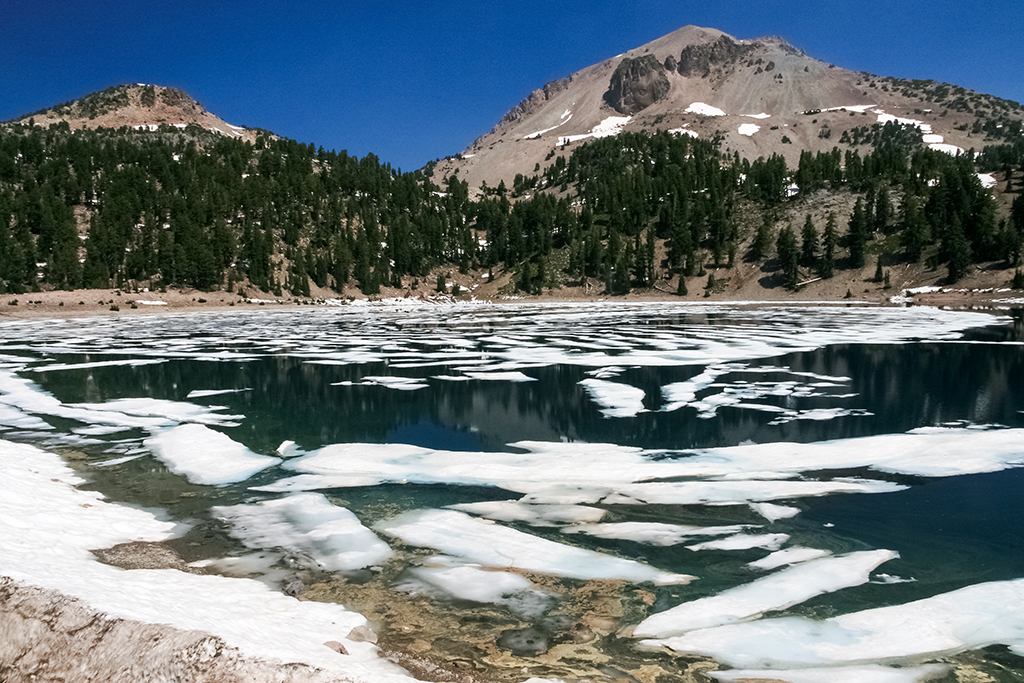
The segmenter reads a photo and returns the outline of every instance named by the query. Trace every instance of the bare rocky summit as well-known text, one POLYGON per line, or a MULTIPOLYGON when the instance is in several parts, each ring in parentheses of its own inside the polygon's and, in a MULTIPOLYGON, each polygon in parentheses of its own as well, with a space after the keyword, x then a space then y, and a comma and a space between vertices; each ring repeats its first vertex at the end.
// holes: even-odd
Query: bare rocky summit
POLYGON ((24 124, 32 123, 41 126, 64 122, 73 130, 102 127, 158 130, 162 126, 181 129, 193 126, 218 134, 253 141, 261 131, 230 124, 210 112, 200 103, 180 89, 156 85, 131 84, 116 86, 18 118, 13 122, 24 124))
POLYGON ((894 118, 918 122, 932 144, 979 150, 1023 120, 1024 111, 1019 104, 935 81, 895 79, 849 70, 817 60, 778 37, 741 40, 714 29, 687 26, 656 40, 552 82, 532 92, 463 153, 440 161, 435 170, 441 178, 457 171, 470 187, 511 185, 516 173, 528 176, 545 167, 556 153, 568 157, 574 148, 592 138, 613 133, 666 130, 710 139, 719 136, 723 151, 750 159, 779 153, 794 167, 801 153, 854 148, 857 138, 877 123, 894 118))

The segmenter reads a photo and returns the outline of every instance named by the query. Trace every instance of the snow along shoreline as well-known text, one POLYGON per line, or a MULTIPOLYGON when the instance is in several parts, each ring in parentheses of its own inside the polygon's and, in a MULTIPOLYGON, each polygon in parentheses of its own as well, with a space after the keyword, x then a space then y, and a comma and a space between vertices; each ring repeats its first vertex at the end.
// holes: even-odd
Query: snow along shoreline
POLYGON ((148 512, 105 502, 101 494, 76 488, 84 482, 56 455, 34 447, 0 440, 0 477, 5 483, 0 505, 0 668, 16 666, 25 681, 44 672, 50 675, 64 667, 80 679, 105 680, 107 668, 121 662, 117 681, 145 680, 145 668, 165 665, 186 674, 183 680, 280 681, 284 670, 292 681, 345 681, 375 683, 407 683, 415 678, 379 656, 377 647, 356 634, 365 633, 366 618, 335 604, 304 602, 274 591, 257 581, 187 573, 173 569, 123 569, 99 562, 91 551, 129 542, 158 542, 174 536, 175 524, 158 520, 148 512), (125 677, 129 669, 137 678, 125 677))

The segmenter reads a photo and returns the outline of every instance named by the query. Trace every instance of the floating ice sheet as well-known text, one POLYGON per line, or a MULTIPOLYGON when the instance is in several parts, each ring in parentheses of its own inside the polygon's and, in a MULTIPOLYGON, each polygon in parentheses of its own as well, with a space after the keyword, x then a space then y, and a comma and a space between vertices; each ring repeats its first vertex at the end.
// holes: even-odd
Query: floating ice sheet
POLYGON ((770 503, 752 503, 749 507, 770 522, 793 517, 800 513, 800 509, 792 506, 786 506, 770 503))
POLYGON ((387 560, 392 554, 389 546, 363 525, 351 511, 331 504, 324 495, 313 493, 303 493, 253 504, 214 507, 211 512, 217 517, 232 523, 231 534, 253 549, 279 548, 311 558, 318 566, 329 571, 351 571, 379 564, 387 560))
POLYGON ((702 527, 652 522, 620 522, 618 523, 605 523, 583 524, 563 528, 561 532, 569 534, 580 533, 599 538, 625 540, 662 547, 676 545, 700 536, 713 536, 725 534, 734 534, 748 528, 744 525, 732 525, 708 527, 702 527))
POLYGON ((666 638, 694 630, 709 628, 751 619, 766 612, 780 610, 803 602, 815 596, 868 582, 871 572, 881 564, 897 557, 897 553, 887 550, 854 552, 848 555, 811 560, 741 586, 726 590, 716 595, 687 602, 651 616, 636 626, 632 635, 639 638, 666 638))
POLYGON ((790 538, 785 533, 755 535, 749 534, 738 534, 721 539, 717 539, 687 546, 688 549, 696 551, 705 550, 747 550, 755 548, 761 548, 771 550, 777 550, 790 538))
POLYGON ((504 605, 525 616, 538 617, 550 608, 555 595, 540 590, 531 581, 520 575, 511 572, 487 570, 477 565, 466 564, 452 558, 436 557, 428 560, 428 565, 408 570, 409 579, 397 584, 395 589, 412 593, 441 593, 447 597, 474 602, 504 605))
POLYGON ((773 552, 767 556, 759 560, 748 563, 749 568, 766 571, 784 566, 796 564, 825 557, 832 554, 827 550, 794 546, 773 552))
POLYGON ((577 579, 614 579, 661 584, 686 583, 694 577, 661 571, 644 564, 554 542, 490 522, 477 519, 453 510, 417 510, 377 523, 373 528, 408 544, 430 548, 491 568, 513 568, 577 579))
POLYGON ((245 480, 257 472, 279 463, 281 459, 256 454, 224 434, 199 424, 186 424, 158 433, 144 442, 153 451, 155 456, 165 463, 170 471, 185 476, 191 483, 213 485, 224 485, 245 480))
POLYGON ((708 672, 710 676, 721 681, 736 681, 777 680, 792 683, 920 683, 940 678, 948 672, 948 667, 938 664, 930 664, 917 667, 903 667, 897 668, 878 665, 780 670, 735 669, 726 671, 708 672))
POLYGON ((511 522, 522 522, 535 526, 555 526, 599 521, 607 513, 603 509, 577 505, 561 505, 529 504, 516 501, 486 501, 482 502, 450 505, 448 508, 498 521, 511 522))
POLYGON ((1019 608, 1024 602, 1024 579, 979 584, 909 603, 855 612, 820 621, 799 617, 782 617, 692 631, 672 638, 642 641, 641 646, 655 648, 667 647, 677 652, 706 655, 735 668, 780 669, 828 666, 883 661, 895 664, 915 664, 923 659, 935 659, 966 650, 1002 643, 1019 655, 1024 656, 1024 612, 1019 608))
POLYGON ((594 378, 589 378, 579 382, 587 391, 596 403, 601 406, 600 412, 607 417, 632 417, 645 410, 643 405, 644 391, 638 388, 620 383, 594 378))
POLYGON ((99 404, 71 404, 71 408, 76 408, 107 413, 121 413, 135 416, 163 418, 169 422, 191 422, 209 425, 238 426, 240 420, 244 419, 244 415, 223 415, 218 412, 226 409, 222 406, 208 406, 183 402, 142 397, 118 399, 99 404))
MULTIPOLYGON (((306 473, 257 488, 264 491, 283 492, 339 487, 370 486, 385 483, 440 483, 498 487, 526 494, 521 502, 536 504, 631 504, 654 503, 679 504, 718 504, 760 502, 841 492, 853 493, 886 492, 904 488, 891 482, 843 478, 805 481, 792 478, 801 471, 867 466, 865 449, 849 446, 847 452, 858 456, 856 465, 834 458, 831 449, 821 445, 814 451, 815 457, 799 459, 795 464, 788 462, 786 448, 816 444, 774 444, 762 454, 759 445, 696 452, 674 459, 652 460, 651 455, 664 455, 663 451, 645 453, 642 449, 605 444, 522 442, 513 445, 527 451, 523 453, 441 451, 403 444, 336 444, 283 464, 285 469, 306 473), (675 477, 689 477, 693 481, 655 481, 675 477)), ((913 439, 892 444, 905 450, 915 447, 913 439)))

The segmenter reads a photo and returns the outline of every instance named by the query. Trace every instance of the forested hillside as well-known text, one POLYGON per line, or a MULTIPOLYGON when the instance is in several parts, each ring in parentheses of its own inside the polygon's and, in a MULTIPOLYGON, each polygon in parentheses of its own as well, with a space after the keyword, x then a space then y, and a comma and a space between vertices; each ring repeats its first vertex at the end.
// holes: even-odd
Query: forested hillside
POLYGON ((868 259, 927 263, 946 269, 954 282, 975 262, 996 262, 1007 269, 1019 266, 1024 235, 1024 141, 987 147, 979 154, 951 155, 922 146, 920 129, 896 123, 872 125, 851 149, 803 155, 794 169, 780 155, 752 160, 722 154, 719 142, 668 133, 623 133, 550 154, 547 167, 483 191, 477 202, 459 177, 433 178, 430 169, 402 174, 370 154, 362 159, 261 133, 253 142, 214 133, 197 126, 74 130, 62 122, 45 127, 10 123, 0 128, 0 291, 22 292, 43 288, 188 286, 204 290, 241 287, 308 296, 311 284, 339 290, 350 281, 367 295, 430 277, 429 287, 443 287, 439 268, 512 273, 513 288, 534 294, 544 288, 599 278, 606 293, 619 294, 665 282, 681 295, 687 292, 686 276, 702 276, 708 267, 728 267, 738 259, 772 263, 790 288, 809 277, 832 277, 846 268, 863 268, 868 259), (817 224, 808 216, 793 225, 791 205, 824 194, 848 194, 854 209, 817 224), (1002 206, 979 179, 978 171, 996 171, 1002 178, 998 191, 1016 198, 1002 206))

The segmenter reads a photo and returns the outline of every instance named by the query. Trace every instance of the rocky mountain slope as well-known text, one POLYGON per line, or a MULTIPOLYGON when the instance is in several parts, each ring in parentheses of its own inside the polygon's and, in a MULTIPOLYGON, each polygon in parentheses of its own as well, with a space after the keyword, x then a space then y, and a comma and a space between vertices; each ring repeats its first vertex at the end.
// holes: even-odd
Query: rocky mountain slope
POLYGON ((439 162, 436 170, 444 177, 456 171, 474 189, 485 183, 492 188, 502 181, 510 186, 516 174, 529 175, 544 168, 555 154, 566 155, 588 140, 621 132, 666 130, 707 139, 720 135, 723 150, 750 159, 780 153, 794 167, 802 150, 854 149, 874 124, 893 120, 920 125, 927 145, 953 152, 1020 138, 1024 110, 1019 104, 942 83, 881 77, 821 62, 778 38, 740 40, 714 29, 687 26, 652 42, 552 82, 535 91, 505 115, 492 131, 480 137, 463 153, 439 162))
POLYGON ((229 137, 253 141, 261 131, 230 124, 210 112, 201 104, 186 93, 176 88, 143 84, 114 86, 73 101, 66 102, 16 119, 14 123, 26 124, 30 122, 45 127, 55 123, 66 122, 71 130, 103 127, 116 129, 125 126, 135 129, 158 130, 162 125, 182 129, 192 125, 229 137))

